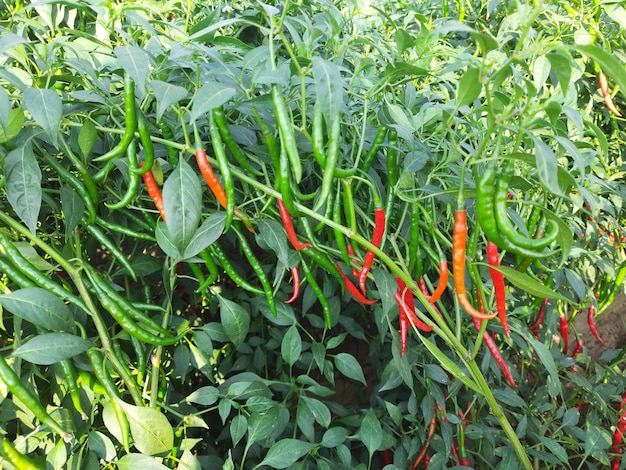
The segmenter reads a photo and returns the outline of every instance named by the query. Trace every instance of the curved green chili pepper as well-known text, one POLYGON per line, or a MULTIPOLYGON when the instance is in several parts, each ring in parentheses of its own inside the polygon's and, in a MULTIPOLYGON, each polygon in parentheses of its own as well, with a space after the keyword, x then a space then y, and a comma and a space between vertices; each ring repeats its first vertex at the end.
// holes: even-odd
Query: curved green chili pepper
POLYGON ((280 183, 280 189, 282 200, 290 214, 293 216, 298 216, 299 212, 295 205, 291 191, 291 185, 290 181, 291 177, 290 173, 288 157, 284 148, 281 145, 280 156, 280 165, 279 169, 280 175, 279 179, 280 183))
POLYGON ((130 171, 139 175, 146 173, 151 170, 155 159, 154 147, 146 123, 144 115, 140 112, 137 119, 137 125, 141 143, 144 150, 144 158, 142 167, 129 168, 130 171))
POLYGON ((281 148, 284 148, 288 156, 293 174, 296 184, 299 184, 302 178, 302 165, 296 142, 289 111, 284 93, 278 84, 272 84, 272 99, 276 115, 276 119, 281 142, 281 148))
POLYGON ((209 130, 211 138, 211 143, 223 181, 223 185, 226 196, 226 219, 224 232, 228 231, 232 222, 235 210, 235 189, 229 163, 225 151, 222 139, 219 130, 216 125, 214 117, 215 110, 214 108, 209 120, 209 130))
POLYGON ((110 210, 118 210, 127 206, 135 196, 139 187, 141 178, 138 172, 138 164, 135 144, 133 141, 127 148, 128 180, 129 178, 127 190, 118 202, 112 204, 106 203, 105 204, 110 210))
MULTIPOLYGON (((337 247, 340 253, 345 264, 349 266, 351 265, 350 255, 349 255, 345 238, 342 232, 334 228, 334 234, 337 247)), ((333 221, 337 224, 342 225, 342 219, 341 215, 342 209, 342 201, 340 191, 341 186, 338 186, 337 193, 334 198, 333 213, 333 221)))
POLYGON ((363 162, 361 168, 363 172, 367 173, 371 167, 377 154, 387 135, 387 129, 385 126, 381 126, 378 130, 373 142, 367 152, 363 159, 363 162))
POLYGON ((0 457, 18 470, 45 470, 46 467, 32 460, 18 451, 10 440, 0 435, 0 457))
POLYGON ((252 293, 263 295, 265 294, 263 290, 257 288, 248 283, 236 270, 221 247, 216 241, 209 246, 209 250, 214 257, 215 257, 222 267, 224 271, 236 285, 252 293))
POLYGON ((90 172, 83 161, 73 152, 65 140, 61 139, 60 142, 65 154, 68 159, 74 166, 79 173, 83 184, 87 191, 93 205, 97 207, 99 200, 98 188, 90 172))
MULTIPOLYGON (((168 156, 168 161, 172 167, 172 168, 176 168, 178 166, 179 158, 179 153, 173 146, 165 144, 168 156)), ((160 125, 163 138, 166 140, 171 142, 174 141, 174 135, 171 128, 166 124, 162 121, 158 124, 160 125)))
POLYGON ((280 168, 280 163, 281 153, 275 136, 265 123, 255 108, 251 108, 254 114, 261 130, 262 136, 267 147, 272 162, 272 166, 275 170, 275 177, 274 188, 280 191, 281 183, 281 175, 279 170, 280 168))
POLYGON ((213 117, 218 128, 223 141, 227 148, 244 171, 246 173, 251 176, 259 176, 263 174, 260 171, 254 168, 251 164, 248 157, 244 153, 239 146, 232 135, 228 126, 224 112, 221 106, 213 109, 213 117))
POLYGON ((134 269, 127 257, 122 252, 116 243, 111 240, 97 225, 88 225, 86 228, 96 240, 108 250, 116 261, 126 270, 135 281, 137 280, 136 274, 134 269))
POLYGON ((301 265, 305 275, 306 279, 319 301, 323 311, 325 320, 327 328, 331 328, 332 326, 331 312, 329 304, 323 291, 317 282, 309 266, 301 255, 301 265))
POLYGON ((156 238, 149 234, 131 229, 124 225, 122 225, 112 222, 109 220, 96 217, 95 223, 110 231, 114 232, 133 238, 140 239, 153 242, 156 242, 156 238))
POLYGON ((408 271, 415 279, 419 279, 423 273, 423 264, 419 246, 420 236, 419 230, 420 222, 420 211, 418 207, 418 203, 414 202, 412 205, 409 234, 410 232, 408 255, 409 262, 408 271))
POLYGON ((507 238, 515 245, 519 247, 534 250, 543 249, 554 242, 558 234, 558 225, 556 221, 552 220, 548 220, 549 228, 545 233, 543 238, 537 239, 525 236, 517 231, 514 225, 508 217, 506 204, 508 199, 508 191, 512 174, 512 161, 500 175, 497 179, 494 189, 494 195, 493 200, 495 220, 499 230, 503 233, 503 237, 507 238))
POLYGON ((59 361, 59 367, 62 371, 69 394, 74 407, 80 414, 82 420, 87 420, 88 417, 82 406, 80 398, 80 392, 77 383, 77 372, 71 359, 66 359, 59 361))
POLYGON ((325 205, 332 190, 333 182, 335 175, 335 171, 339 158, 339 147, 338 142, 340 138, 340 125, 341 123, 340 116, 335 116, 330 125, 330 132, 328 148, 328 153, 323 171, 322 181, 318 199, 312 210, 317 211, 325 205))
POLYGON ((277 317, 277 313, 274 294, 268 277, 254 253, 246 237, 235 224, 232 227, 236 235, 239 242, 239 246, 250 264, 263 288, 263 290, 271 311, 274 317, 277 317))
POLYGON ((389 186, 391 191, 398 183, 400 171, 398 164, 398 134, 396 130, 390 127, 388 134, 388 145, 386 151, 386 163, 389 186))
POLYGON ((135 85, 133 80, 127 72, 124 77, 124 102, 125 124, 125 131, 119 143, 108 152, 94 159, 94 161, 98 162, 102 161, 106 162, 124 154, 127 148, 132 142, 137 125, 135 98, 135 85))

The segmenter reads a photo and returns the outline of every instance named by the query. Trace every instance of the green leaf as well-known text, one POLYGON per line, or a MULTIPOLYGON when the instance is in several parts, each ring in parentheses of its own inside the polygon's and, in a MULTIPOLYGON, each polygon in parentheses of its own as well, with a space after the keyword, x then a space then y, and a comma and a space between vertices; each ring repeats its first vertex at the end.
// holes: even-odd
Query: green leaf
POLYGON ((548 348, 542 343, 531 337, 526 337, 526 339, 531 345, 537 354, 537 355, 549 374, 548 383, 548 391, 551 396, 557 396, 561 391, 561 385, 556 364, 548 348))
POLYGON ((181 260, 182 256, 180 252, 172 240, 168 231, 166 223, 161 220, 157 224, 155 231, 155 237, 159 246, 164 253, 171 258, 175 260, 181 260))
POLYGON ((180 163, 167 179, 164 184, 163 190, 166 224, 170 239, 180 253, 184 253, 191 241, 198 227, 200 221, 202 208, 202 191, 200 183, 196 174, 191 167, 185 160, 181 159, 180 163))
POLYGON ((163 456, 171 452, 174 442, 174 432, 167 418, 161 412, 154 408, 133 406, 117 399, 118 403, 123 409, 129 422, 130 430, 135 448, 143 454, 151 456, 163 456))
POLYGON ((270 449, 261 463, 254 467, 255 469, 265 465, 277 469, 287 468, 295 463, 299 459, 311 451, 315 446, 315 444, 305 442, 295 439, 283 439, 283 440, 276 442, 270 449))
POLYGON ((6 157, 4 161, 4 173, 6 181, 6 191, 9 202, 17 214, 30 230, 34 234, 35 233, 42 199, 42 191, 41 186, 42 174, 35 157, 33 153, 31 141, 29 139, 27 143, 11 151, 6 157))
POLYGON ((114 53, 117 58, 116 63, 117 67, 121 69, 131 77, 135 83, 138 90, 144 91, 146 79, 149 75, 150 60, 148 55, 144 49, 136 46, 118 46, 114 48, 114 53))
POLYGON ((194 403, 205 406, 210 406, 217 402, 220 397, 220 392, 216 387, 210 386, 204 386, 197 389, 187 396, 185 400, 190 403, 194 403))
POLYGON ((321 445, 327 448, 334 448, 342 444, 348 438, 349 434, 348 430, 342 427, 332 427, 325 432, 322 438, 321 445))
POLYGON ((147 85, 154 93, 157 103, 157 109, 156 114, 157 120, 161 118, 169 106, 170 106, 188 97, 188 92, 185 88, 158 80, 153 80, 147 85))
POLYGON ((378 419, 375 413, 372 409, 369 409, 361 424, 360 431, 360 439, 368 450, 370 461, 374 452, 377 451, 382 442, 382 428, 378 419))
POLYGON ((580 412, 575 408, 569 408, 565 413, 563 417, 562 424, 562 426, 575 426, 578 424, 580 417, 580 412))
POLYGON ((313 74, 316 92, 316 106, 320 106, 326 123, 329 126, 334 119, 338 119, 340 114, 345 111, 344 106, 344 94, 343 83, 340 71, 338 65, 318 57, 313 58, 313 74))
POLYGON ((54 145, 58 144, 59 127, 63 111, 61 99, 55 91, 47 89, 27 88, 24 91, 24 107, 31 115, 37 124, 42 127, 51 140, 54 145))
POLYGON ((482 88, 482 84, 480 80, 480 72, 478 68, 474 67, 470 67, 462 76, 458 83, 457 92, 457 107, 468 105, 474 102, 480 95, 482 88))
POLYGON ((46 333, 36 336, 15 350, 12 354, 29 362, 39 365, 49 365, 54 364, 62 360, 74 357, 84 352, 94 345, 91 342, 80 337, 67 333, 54 333, 46 333))
POLYGON ((236 415, 232 420, 229 427, 232 443, 233 441, 233 446, 237 446, 238 442, 242 439, 246 432, 248 427, 247 418, 243 415, 236 415))
POLYGON ((116 456, 116 451, 115 446, 110 437, 103 433, 98 431, 87 432, 89 450, 95 453, 99 459, 103 459, 107 461, 113 460, 116 456))
POLYGON ((221 106, 237 94, 235 88, 216 81, 212 80, 204 83, 194 94, 192 110, 190 114, 190 120, 193 122, 209 111, 213 109, 221 106))
POLYGON ((558 299, 565 302, 572 302, 572 300, 554 291, 527 275, 507 266, 491 267, 501 272, 511 284, 528 293, 536 297, 545 298, 551 298, 558 299))
POLYGON ((352 379, 360 382, 367 386, 363 373, 361 366, 354 356, 350 354, 346 353, 338 353, 334 358, 335 367, 345 376, 352 379))
POLYGON ((248 437, 246 445, 247 449, 254 443, 265 439, 270 436, 274 429, 279 411, 277 407, 273 407, 263 412, 253 413, 248 420, 248 437))
POLYGON ((547 58, 551 65, 552 70, 555 74, 560 85, 562 94, 566 97, 572 73, 570 60, 564 55, 560 53, 548 53, 547 58))
POLYGON ((283 338, 281 345, 281 355, 283 359, 291 368, 299 358, 302 350, 302 341, 300 335, 296 326, 293 326, 288 329, 283 338))
POLYGON ((533 135, 532 138, 535 145, 535 155, 537 168, 539 177, 543 185, 554 194, 560 196, 564 196, 564 195, 558 183, 557 171, 558 169, 558 163, 555 155, 551 148, 539 138, 533 135))
POLYGON ((82 156, 86 158, 89 156, 97 139, 97 131, 95 126, 91 120, 85 120, 82 124, 79 132, 78 139, 78 145, 80 149, 82 156))
POLYGON ((604 450, 609 448, 611 444, 611 438, 608 432, 604 429, 592 424, 587 423, 587 428, 585 434, 585 441, 584 446, 586 455, 589 455, 600 450, 604 450))
POLYGON ((8 294, 0 296, 0 304, 6 309, 15 315, 33 324, 48 330, 70 332, 74 330, 74 319, 70 310, 63 301, 53 294, 44 289, 37 287, 20 289, 8 294))
POLYGON ((11 109, 11 104, 7 93, 4 88, 0 88, 0 137, 7 132, 9 124, 9 117, 11 109))
POLYGON ((218 296, 220 303, 220 313, 221 323, 230 341, 234 344, 236 348, 239 348, 245 339, 247 335, 250 323, 250 319, 249 312, 239 305, 223 297, 218 296))
POLYGON ((418 331, 418 335, 423 343, 432 355, 439 361, 440 365, 457 379, 459 380, 469 388, 475 392, 480 394, 481 392, 479 387, 457 364, 448 357, 437 347, 435 343, 429 340, 420 333, 418 331))
POLYGON ((155 458, 146 455, 134 453, 124 455, 120 460, 115 461, 115 465, 118 470, 134 470, 138 469, 147 470, 169 470, 169 468, 156 460, 155 458))
POLYGON ((11 140, 19 134, 24 125, 24 111, 20 108, 15 108, 8 111, 8 121, 5 126, 0 126, 0 144, 5 143, 11 140))
POLYGON ((200 227, 196 230, 184 252, 184 259, 188 259, 196 255, 216 241, 220 237, 224 230, 226 217, 224 212, 219 211, 212 214, 206 219, 203 222, 200 227))
POLYGON ((626 69, 623 62, 603 49, 593 45, 569 45, 568 47, 581 53, 593 59, 598 63, 605 74, 611 78, 611 80, 617 84, 622 95, 626 98, 626 69))
POLYGON ((314 342, 311 345, 311 351, 313 355, 314 360, 319 370, 323 373, 324 366, 326 354, 326 347, 322 343, 314 342))
POLYGON ((85 206, 82 200, 76 191, 68 186, 62 186, 60 189, 60 193, 61 205, 65 222, 65 237, 66 241, 70 239, 74 230, 79 224, 85 210, 85 206))
POLYGON ((329 409, 324 403, 317 399, 304 396, 302 396, 301 401, 308 409, 311 413, 317 423, 319 423, 322 427, 326 428, 330 425, 331 419, 331 414, 329 409))
POLYGON ((283 227, 277 220, 265 218, 259 221, 258 228, 258 233, 257 237, 260 243, 262 243, 275 252, 281 264, 287 267, 292 267, 289 262, 286 235, 283 227))

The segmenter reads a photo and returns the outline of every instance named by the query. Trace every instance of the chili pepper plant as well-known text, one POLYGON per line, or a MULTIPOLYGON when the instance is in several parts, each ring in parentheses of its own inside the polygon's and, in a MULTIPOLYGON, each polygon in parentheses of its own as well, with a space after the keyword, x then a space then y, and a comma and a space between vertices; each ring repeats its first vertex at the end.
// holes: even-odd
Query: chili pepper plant
POLYGON ((572 352, 567 340, 575 315, 585 315, 597 339, 596 315, 608 315, 626 277, 624 210, 625 11, 617 2, 370 1, 348 2, 53 1, 3 3, 0 12, 0 450, 2 468, 380 469, 433 468, 625 468, 623 410, 625 349, 609 349, 593 362, 580 339, 572 352))

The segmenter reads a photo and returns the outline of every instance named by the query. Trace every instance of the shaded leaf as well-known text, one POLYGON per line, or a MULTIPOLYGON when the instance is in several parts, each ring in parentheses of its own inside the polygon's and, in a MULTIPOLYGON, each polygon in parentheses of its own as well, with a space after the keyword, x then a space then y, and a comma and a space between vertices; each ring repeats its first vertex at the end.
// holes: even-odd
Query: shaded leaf
POLYGON ((344 112, 344 93, 342 77, 338 67, 335 63, 327 61, 316 56, 313 60, 313 73, 316 91, 316 106, 320 106, 326 122, 328 126, 333 120, 338 118, 341 113, 344 112))
POLYGON ((382 442, 382 428, 378 419, 373 409, 369 409, 361 424, 360 433, 361 440, 368 450, 370 459, 371 459, 374 452, 378 449, 382 442))
POLYGON ((46 333, 36 336, 15 350, 12 354, 29 362, 40 365, 49 365, 77 356, 93 346, 91 342, 80 337, 68 333, 58 332, 46 333))
POLYGON ((134 470, 139 469, 146 470, 169 470, 169 468, 156 460, 155 458, 146 455, 134 453, 130 453, 125 455, 120 459, 115 462, 115 464, 118 470, 134 470))
POLYGON ((262 412, 253 413, 248 420, 248 439, 246 445, 247 448, 254 443, 265 439, 270 436, 274 428, 279 413, 278 408, 274 407, 262 412))
POLYGON ((188 96, 188 90, 182 87, 158 80, 153 80, 147 85, 154 93, 157 103, 157 108, 156 115, 157 119, 160 119, 167 109, 170 106, 184 99, 188 96))
POLYGON ((195 232, 190 240, 188 245, 185 250, 183 255, 184 259, 188 259, 196 255, 216 241, 224 231, 226 217, 224 212, 215 212, 208 217, 195 232))
POLYGON ((8 116, 8 120, 6 125, 6 129, 2 126, 0 126, 0 143, 5 143, 11 140, 19 134, 24 125, 24 111, 20 108, 15 108, 8 111, 7 107, 8 116))
POLYGON ((215 81, 207 81, 199 88, 194 95, 192 109, 190 115, 190 120, 194 121, 201 117, 204 114, 213 109, 221 106, 237 94, 235 89, 222 83, 215 81))
POLYGON ((172 240, 168 231, 166 223, 160 220, 157 224, 155 231, 155 237, 159 246, 164 253, 168 256, 175 260, 179 260, 182 259, 182 255, 172 240))
POLYGON ((6 309, 15 315, 35 325, 39 326, 48 330, 69 332, 74 330, 74 319, 72 313, 64 302, 56 296, 43 288, 34 287, 30 288, 20 289, 8 294, 0 296, 0 304, 6 309))
POLYGON ((457 92, 457 107, 459 107, 473 103, 480 95, 482 88, 482 84, 480 80, 480 72, 478 68, 474 67, 470 67, 462 76, 458 83, 457 92))
POLYGON ((510 283, 522 290, 536 297, 545 298, 554 298, 566 302, 572 302, 571 300, 547 287, 543 284, 539 282, 527 275, 507 266, 496 266, 491 268, 500 271, 510 283))
POLYGON ((211 386, 205 386, 199 388, 195 390, 190 394, 186 397, 186 401, 206 406, 209 406, 217 402, 220 394, 218 388, 211 386))
POLYGON ((288 329, 283 338, 281 345, 281 355, 283 359, 289 366, 293 366, 300 356, 302 349, 302 341, 300 335, 296 326, 293 326, 288 329))
POLYGON ((235 346, 237 349, 243 342, 247 335, 250 323, 250 319, 249 312, 239 305, 223 297, 219 296, 220 306, 220 313, 221 323, 229 339, 235 346))
POLYGON ((4 161, 4 173, 6 181, 6 188, 7 198, 14 210, 32 233, 35 233, 42 199, 42 191, 41 186, 42 174, 33 153, 30 139, 27 143, 11 151, 6 157, 4 161))
POLYGON ((548 391, 551 396, 556 396, 561 393, 561 385, 556 364, 548 348, 542 343, 531 337, 526 337, 527 340, 536 352, 539 359, 546 369, 549 375, 548 380, 548 391))
POLYGON ((68 186, 62 186, 60 189, 60 193, 61 205, 64 216, 65 224, 65 239, 68 240, 71 236, 73 231, 79 224, 85 210, 85 206, 82 200, 76 191, 68 186))
POLYGON ((236 446, 246 433, 248 427, 247 418, 243 415, 236 415, 232 420, 229 428, 232 442, 233 442, 233 446, 236 446))
POLYGON ((335 367, 345 376, 354 380, 357 380, 367 386, 363 373, 361 366, 354 356, 350 354, 346 353, 338 353, 334 358, 335 367))
POLYGON ((137 86, 137 88, 143 92, 145 89, 146 78, 149 74, 149 68, 150 64, 149 57, 144 49, 136 46, 117 46, 114 50, 115 55, 117 58, 116 65, 131 77, 137 86))
POLYGON ((290 267, 287 246, 287 240, 284 228, 279 222, 273 219, 264 218, 259 221, 257 238, 273 251, 275 252, 280 262, 285 266, 290 267))
POLYGON ((284 439, 277 442, 271 447, 263 461, 253 468, 257 468, 263 465, 278 469, 286 468, 294 464, 299 459, 315 448, 315 444, 305 442, 295 439, 284 439))
POLYGON ((61 99, 55 91, 47 89, 27 88, 24 91, 24 107, 31 115, 37 124, 42 127, 51 140, 56 145, 58 141, 58 132, 63 110, 61 99))

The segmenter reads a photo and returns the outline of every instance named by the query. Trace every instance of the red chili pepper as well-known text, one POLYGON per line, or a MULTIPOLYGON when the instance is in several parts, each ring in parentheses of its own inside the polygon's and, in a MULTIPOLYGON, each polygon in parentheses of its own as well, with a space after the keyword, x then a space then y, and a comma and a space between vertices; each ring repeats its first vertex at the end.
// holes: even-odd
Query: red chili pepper
MULTIPOLYGON (((348 253, 357 266, 361 264, 359 262, 353 247, 351 244, 347 244, 347 249, 348 253)), ((358 278, 360 274, 360 269, 354 266, 352 266, 352 273, 355 278, 358 278)))
POLYGON ((436 302, 441 296, 444 292, 447 286, 449 274, 448 268, 448 264, 446 260, 439 260, 439 269, 440 269, 438 286, 428 300, 432 304, 436 302))
POLYGON ((618 470, 620 466, 621 462, 621 446, 624 435, 626 432, 626 414, 625 399, 623 398, 620 417, 613 435, 612 443, 613 451, 616 455, 614 458, 612 466, 612 470, 618 470))
MULTIPOLYGON (((381 244, 385 229, 385 208, 375 209, 375 226, 371 242, 377 249, 381 244)), ((365 256, 359 278, 359 286, 364 295, 366 291, 365 285, 369 271, 373 263, 375 256, 374 252, 368 250, 365 256)))
POLYGON ((577 339, 576 346, 573 352, 571 357, 575 359, 577 356, 579 354, 583 352, 583 342, 581 339, 577 339))
POLYGON ((422 321, 416 316, 413 295, 410 290, 408 290, 404 281, 400 277, 396 277, 396 281, 399 289, 396 292, 396 299, 400 308, 405 310, 409 321, 419 329, 425 332, 429 332, 433 330, 433 326, 427 324, 422 321))
POLYGON ((462 308, 471 316, 476 319, 487 320, 494 318, 497 314, 497 312, 486 314, 475 309, 471 304, 467 296, 465 284, 465 257, 467 238, 467 231, 466 210, 462 209, 457 209, 454 215, 453 238, 453 246, 452 250, 453 256, 453 279, 457 298, 462 308))
POLYGON ((197 149, 195 153, 196 161, 202 175, 205 181, 215 196, 218 202, 223 208, 227 208, 227 199, 226 194, 222 185, 214 173, 210 163, 207 159, 205 150, 201 149, 197 149))
POLYGON ((296 300, 299 295, 300 285, 300 278, 299 271, 297 266, 291 268, 291 272, 293 280, 294 286, 293 290, 293 294, 291 298, 285 301, 285 303, 289 304, 296 300))
MULTIPOLYGON (((506 294, 504 278, 503 274, 499 271, 490 267, 489 270, 495 293, 498 315, 503 327, 503 329, 507 337, 510 337, 510 333, 507 319, 506 308, 506 294)), ((489 241, 487 243, 486 251, 488 263, 492 266, 499 266, 500 264, 498 249, 497 245, 489 241)))
MULTIPOLYGON (((493 338, 485 330, 483 337, 483 341, 494 358, 494 359, 500 368, 506 380, 511 387, 516 388, 517 386, 513 377, 510 369, 508 365, 504 359, 495 342, 493 338)), ((478 332, 480 330, 481 324, 480 320, 473 318, 473 322, 476 329, 478 332)))
MULTIPOLYGON (((162 193, 161 192, 151 170, 143 173, 142 177, 147 190, 148 194, 152 200, 155 206, 158 210, 164 222, 166 220, 162 193)), ((140 168, 144 166, 144 161, 139 164, 140 168)))
POLYGON ((455 465, 461 465, 461 461, 459 456, 457 442, 453 439, 452 438, 451 445, 451 451, 454 458, 455 465))
POLYGON ((588 307, 587 314, 587 320, 589 328, 593 335, 600 343, 604 344, 603 340, 600 336, 595 324, 595 307, 593 304, 588 307))
POLYGON ((563 354, 567 354, 569 348, 568 327, 569 329, 568 320, 565 315, 560 315, 559 319, 560 327, 560 332, 563 342, 563 354))
POLYGON ((277 199, 277 203, 279 208, 280 215, 287 234, 290 241, 293 246, 296 250, 302 250, 305 248, 313 246, 309 243, 302 243, 298 240, 293 223, 291 216, 288 211, 285 205, 281 199, 277 199))
POLYGON ((429 426, 428 433, 427 437, 424 443, 420 452, 413 463, 408 467, 412 470, 416 469, 423 460, 425 460, 426 454, 428 450, 429 446, 429 442, 433 437, 435 433, 436 427, 436 414, 434 414, 429 426))
POLYGON ((339 272, 343 280, 348 291, 354 296, 356 300, 365 305, 371 305, 379 301, 376 299, 371 300, 366 298, 345 274, 342 270, 338 263, 336 263, 335 266, 339 272))
POLYGON ((607 76, 603 73, 598 74, 598 81, 600 88, 600 90, 606 106, 615 116, 621 117, 622 115, 613 102, 609 89, 607 76))
POLYGON ((406 309, 402 307, 402 299, 397 290, 395 297, 399 307, 399 323, 400 327, 401 349, 401 357, 404 357, 406 351, 408 331, 410 327, 410 323, 406 311, 406 309))
POLYGON ((539 337, 539 332, 538 330, 544 318, 545 314, 545 307, 548 302, 549 299, 545 298, 542 302, 538 310, 537 317, 535 322, 530 328, 534 335, 536 339, 537 338, 539 337))
POLYGON ((387 450, 382 451, 381 462, 382 466, 391 465, 393 462, 391 451, 389 449, 385 449, 387 450))

